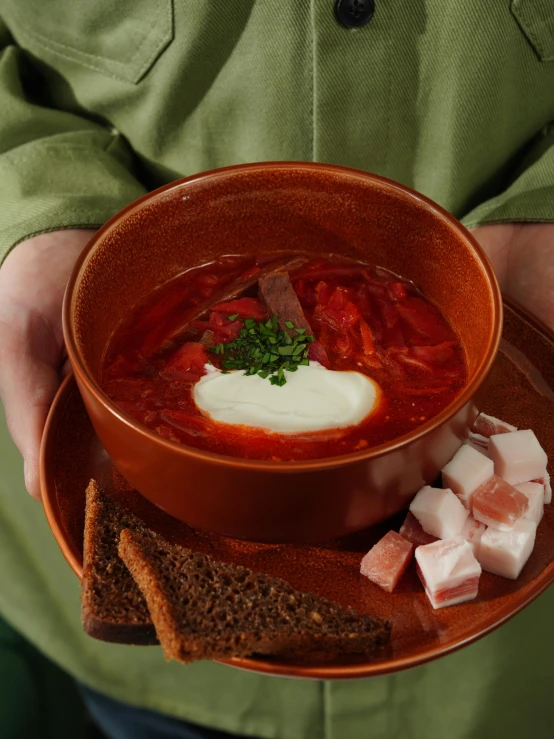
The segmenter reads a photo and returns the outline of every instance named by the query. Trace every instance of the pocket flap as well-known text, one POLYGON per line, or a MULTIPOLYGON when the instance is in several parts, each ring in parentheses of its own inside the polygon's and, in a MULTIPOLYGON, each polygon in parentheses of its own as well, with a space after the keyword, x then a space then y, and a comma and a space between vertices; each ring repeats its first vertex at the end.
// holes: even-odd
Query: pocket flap
POLYGON ((554 0, 511 0, 511 11, 525 35, 542 61, 554 61, 554 0))

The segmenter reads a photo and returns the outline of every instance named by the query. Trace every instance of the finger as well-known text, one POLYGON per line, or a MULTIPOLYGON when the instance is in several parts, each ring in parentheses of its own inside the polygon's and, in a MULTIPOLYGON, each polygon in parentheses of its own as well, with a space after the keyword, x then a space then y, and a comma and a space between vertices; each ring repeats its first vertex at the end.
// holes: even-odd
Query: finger
POLYGON ((72 366, 70 361, 67 357, 63 363, 60 373, 62 379, 66 379, 65 378, 72 370, 72 366))
POLYGON ((49 409, 59 384, 58 374, 53 368, 42 362, 29 358, 20 363, 18 371, 6 373, 2 385, 2 395, 9 431, 24 460, 25 485, 30 494, 40 500, 39 469, 40 445, 43 431, 49 409))
POLYGON ((25 321, 25 328, 21 326, 21 321, 14 320, 13 327, 7 328, 4 323, 2 332, 2 346, 0 354, 0 394, 4 406, 9 431, 24 460, 25 484, 30 494, 40 500, 39 471, 39 458, 41 438, 49 408, 59 385, 58 363, 53 347, 50 329, 40 321, 35 320, 25 321))

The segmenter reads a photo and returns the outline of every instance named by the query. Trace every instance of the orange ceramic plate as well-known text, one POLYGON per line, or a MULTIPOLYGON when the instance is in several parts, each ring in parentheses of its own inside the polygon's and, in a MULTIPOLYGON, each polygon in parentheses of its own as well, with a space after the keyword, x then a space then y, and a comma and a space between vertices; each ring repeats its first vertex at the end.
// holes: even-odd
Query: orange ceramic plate
MULTIPOLYGON (((387 652, 373 658, 339 659, 324 664, 256 657, 228 661, 234 667, 276 675, 327 679, 366 677, 406 669, 446 654, 478 639, 512 617, 546 589, 554 579, 554 507, 548 505, 538 531, 536 547, 520 578, 515 582, 483 573, 477 600, 435 612, 428 602, 412 565, 393 594, 387 594, 358 574, 361 557, 389 527, 400 524, 395 520, 362 533, 319 546, 300 546, 253 544, 193 530, 154 507, 125 483, 98 442, 84 409, 72 375, 66 379, 55 400, 47 424, 41 456, 41 482, 46 515, 63 554, 76 574, 81 576, 85 488, 91 476, 140 516, 150 527, 173 540, 224 561, 232 561, 285 579, 297 588, 318 593, 354 609, 391 619, 393 627, 391 643, 387 652)), ((484 410, 522 428, 534 428, 550 459, 554 459, 554 334, 519 308, 509 303, 506 307, 504 338, 493 372, 484 410)))

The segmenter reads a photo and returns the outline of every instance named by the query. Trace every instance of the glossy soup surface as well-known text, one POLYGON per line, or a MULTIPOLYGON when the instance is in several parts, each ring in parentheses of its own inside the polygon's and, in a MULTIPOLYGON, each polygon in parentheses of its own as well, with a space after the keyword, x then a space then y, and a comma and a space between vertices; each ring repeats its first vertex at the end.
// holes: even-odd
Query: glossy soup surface
POLYGON ((331 457, 371 447, 403 435, 424 423, 450 404, 464 386, 468 375, 461 341, 441 313, 411 283, 378 267, 331 256, 326 258, 292 255, 245 257, 228 256, 189 271, 163 285, 136 306, 114 334, 107 349, 103 372, 103 388, 119 408, 163 437, 211 452, 244 458, 288 461, 331 457), (258 297, 257 277, 285 266, 315 339, 309 348, 311 358, 335 370, 357 370, 376 381, 383 392, 378 408, 357 427, 289 435, 215 422, 203 415, 194 403, 192 389, 203 373, 206 360, 221 368, 222 359, 210 347, 237 339, 246 319, 264 320, 271 317, 258 297))

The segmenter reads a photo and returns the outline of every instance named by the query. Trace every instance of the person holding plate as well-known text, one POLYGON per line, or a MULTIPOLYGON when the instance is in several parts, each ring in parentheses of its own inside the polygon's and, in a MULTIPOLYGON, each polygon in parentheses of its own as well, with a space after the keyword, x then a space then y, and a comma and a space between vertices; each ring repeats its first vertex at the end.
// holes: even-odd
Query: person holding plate
POLYGON ((236 163, 267 160, 324 161, 367 170, 404 183, 437 201, 470 228, 490 258, 504 291, 554 327, 554 7, 543 0, 507 0, 501 3, 443 0, 324 0, 268 2, 249 0, 204 3, 199 0, 95 0, 85 5, 66 0, 0 0, 0 368, 0 391, 6 418, 0 429, 0 614, 30 642, 79 682, 91 711, 109 737, 214 737, 227 734, 275 739, 358 739, 478 739, 491 736, 544 738, 551 736, 549 691, 554 675, 551 619, 554 591, 550 590, 507 625, 460 652, 405 673, 358 682, 289 681, 235 671, 213 663, 165 664, 159 648, 141 649, 95 642, 84 634, 80 625, 78 583, 58 551, 39 502, 38 456, 46 415, 67 368, 61 326, 61 306, 65 286, 77 257, 95 230, 120 209, 150 190, 185 175, 236 163))

